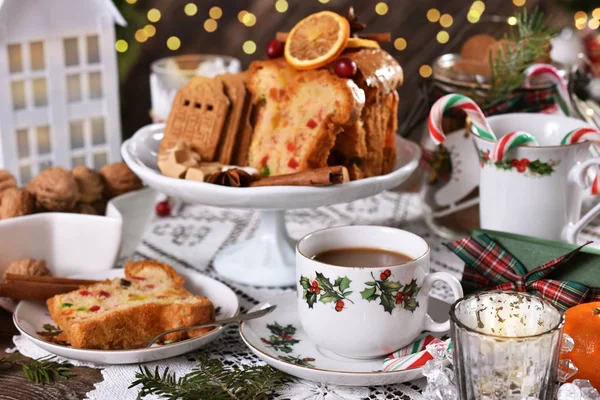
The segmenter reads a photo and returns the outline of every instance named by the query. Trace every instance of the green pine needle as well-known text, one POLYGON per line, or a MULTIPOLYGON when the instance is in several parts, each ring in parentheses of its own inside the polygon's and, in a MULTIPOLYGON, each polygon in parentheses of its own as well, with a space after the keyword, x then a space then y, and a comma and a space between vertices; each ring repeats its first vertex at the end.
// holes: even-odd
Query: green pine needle
POLYGON ((12 355, 5 357, 0 357, 0 364, 4 363, 8 363, 16 365, 21 365, 26 379, 37 384, 52 383, 58 378, 67 379, 72 375, 71 370, 74 366, 67 362, 62 362, 52 361, 56 357, 51 355, 44 357, 28 361, 24 361, 24 358, 18 355, 12 355))
POLYGON ((490 63, 492 72, 490 89, 484 105, 485 109, 509 98, 513 92, 521 87, 525 78, 525 70, 539 58, 547 56, 548 47, 551 39, 556 32, 545 25, 542 12, 537 7, 529 14, 525 7, 517 17, 517 32, 511 31, 509 35, 503 38, 508 44, 501 49, 494 58, 490 53, 490 63))
POLYGON ((141 386, 138 396, 139 399, 152 395, 158 395, 170 400, 180 399, 184 400, 201 399, 224 400, 260 400, 267 399, 269 394, 280 388, 282 384, 290 380, 289 376, 268 366, 258 366, 242 369, 235 367, 229 369, 224 367, 220 361, 200 356, 196 358, 199 364, 189 373, 179 378, 167 368, 160 372, 158 366, 153 371, 145 366, 140 366, 140 370, 136 374, 136 380, 132 382, 129 388, 141 386))

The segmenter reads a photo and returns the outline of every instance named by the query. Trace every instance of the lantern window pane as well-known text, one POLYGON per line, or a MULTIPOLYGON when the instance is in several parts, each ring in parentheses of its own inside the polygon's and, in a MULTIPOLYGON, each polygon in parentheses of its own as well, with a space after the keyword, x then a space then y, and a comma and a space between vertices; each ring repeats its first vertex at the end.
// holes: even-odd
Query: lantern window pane
POLYGON ((25 86, 23 81, 12 81, 11 84, 11 89, 13 108, 14 110, 18 110, 26 108, 25 86))
POLYGON ((98 64, 100 61, 100 56, 98 36, 94 35, 92 36, 88 36, 86 40, 87 42, 87 60, 88 64, 98 64))
POLYGON ((34 42, 30 43, 30 52, 31 70, 36 71, 45 69, 45 65, 44 52, 43 42, 34 42))
POLYGON ((42 107, 48 105, 47 95, 46 78, 38 78, 33 80, 34 104, 37 107, 42 107))
POLYGON ((20 159, 29 157, 29 146, 28 129, 20 129, 16 131, 17 145, 18 156, 20 159))
POLYGON ((36 131, 37 151, 39 155, 45 154, 49 154, 51 151, 51 137, 50 130, 49 126, 37 126, 36 131))
POLYGON ((72 157, 72 166, 74 167, 80 165, 85 165, 85 157, 83 156, 74 156, 76 157, 72 157))
POLYGON ((82 97, 81 90, 81 78, 79 74, 73 74, 67 76, 67 99, 69 103, 77 102, 81 101, 82 97))
POLYGON ((25 184, 29 182, 32 178, 31 169, 30 165, 23 165, 19 167, 19 172, 21 183, 21 184, 25 184))
POLYGON ((106 143, 105 131, 104 118, 95 118, 91 120, 92 141, 92 145, 96 146, 97 145, 102 145, 106 143))
POLYGON ((9 72, 12 73, 19 73, 23 71, 23 66, 21 44, 13 44, 8 46, 8 50, 9 72))
POLYGON ((83 120, 77 121, 70 121, 70 149, 76 149, 83 148, 84 146, 83 120))
POLYGON ((107 154, 104 152, 100 153, 98 153, 94 154, 94 169, 98 170, 107 164, 107 154))
POLYGON ((89 74, 88 78, 89 86, 89 95, 90 99, 99 99, 103 97, 102 85, 101 72, 93 72, 89 74))
POLYGON ((79 65, 79 55, 78 42, 77 38, 67 38, 63 40, 65 63, 66 66, 74 66, 79 65))
POLYGON ((39 170, 40 172, 52 166, 52 160, 49 159, 41 162, 40 162, 39 166, 39 170))

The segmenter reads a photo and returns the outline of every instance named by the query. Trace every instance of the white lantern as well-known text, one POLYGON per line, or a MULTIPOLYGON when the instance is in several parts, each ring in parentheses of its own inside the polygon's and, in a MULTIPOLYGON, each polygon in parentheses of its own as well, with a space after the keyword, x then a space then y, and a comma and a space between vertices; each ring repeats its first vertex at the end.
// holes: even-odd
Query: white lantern
POLYGON ((68 168, 83 164, 96 169, 120 159, 121 128, 120 119, 117 64, 115 49, 115 23, 124 26, 126 22, 111 0, 0 0, 0 92, 2 96, 0 103, 0 168, 9 169, 23 185, 47 166, 56 165, 68 168))

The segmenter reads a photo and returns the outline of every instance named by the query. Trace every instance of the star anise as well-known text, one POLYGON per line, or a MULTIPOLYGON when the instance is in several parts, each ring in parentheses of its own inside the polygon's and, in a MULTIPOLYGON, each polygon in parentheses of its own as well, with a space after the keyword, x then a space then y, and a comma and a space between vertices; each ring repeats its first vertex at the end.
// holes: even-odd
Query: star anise
POLYGON ((251 175, 245 171, 236 168, 225 171, 212 174, 207 177, 205 181, 211 183, 224 186, 235 187, 246 187, 256 178, 251 175))
POLYGON ((348 21, 350 25, 350 31, 351 35, 352 35, 361 31, 365 29, 366 25, 362 23, 359 22, 355 13, 353 7, 349 7, 346 13, 345 17, 348 21))

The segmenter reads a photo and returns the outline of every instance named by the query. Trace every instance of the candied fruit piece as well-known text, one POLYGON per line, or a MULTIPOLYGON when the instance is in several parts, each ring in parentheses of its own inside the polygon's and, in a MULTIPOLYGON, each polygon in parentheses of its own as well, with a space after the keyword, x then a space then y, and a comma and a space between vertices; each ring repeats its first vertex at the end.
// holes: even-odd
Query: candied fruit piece
POLYGON ((91 307, 90 306, 89 311, 94 312, 98 311, 99 309, 100 311, 100 306, 96 305, 95 305, 91 307))

